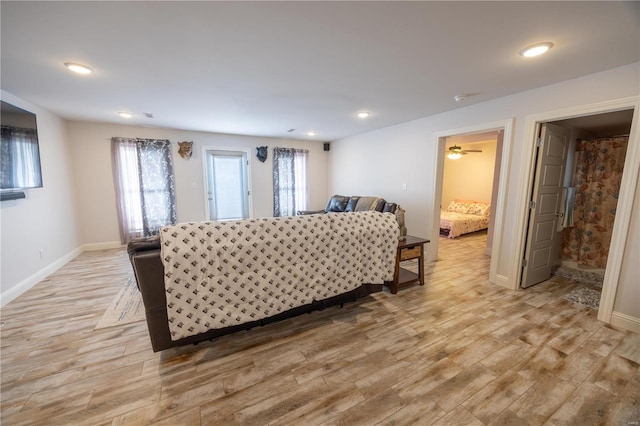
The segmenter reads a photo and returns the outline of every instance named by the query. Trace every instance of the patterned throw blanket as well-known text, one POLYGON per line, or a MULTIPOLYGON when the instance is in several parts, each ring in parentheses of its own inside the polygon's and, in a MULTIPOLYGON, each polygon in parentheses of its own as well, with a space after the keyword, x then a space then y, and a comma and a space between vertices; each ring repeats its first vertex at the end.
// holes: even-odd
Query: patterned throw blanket
POLYGON ((173 340, 195 335, 211 329, 218 329, 266 318, 287 310, 350 291, 365 283, 380 284, 393 278, 399 229, 394 214, 371 212, 329 214, 219 222, 184 223, 162 228, 160 234, 170 332, 173 340))

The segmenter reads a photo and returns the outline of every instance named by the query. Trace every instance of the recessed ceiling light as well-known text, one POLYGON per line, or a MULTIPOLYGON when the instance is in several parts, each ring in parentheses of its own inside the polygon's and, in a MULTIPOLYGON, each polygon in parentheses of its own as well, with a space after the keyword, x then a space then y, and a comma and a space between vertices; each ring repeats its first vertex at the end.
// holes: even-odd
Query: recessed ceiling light
POLYGON ((455 102, 461 102, 466 99, 467 95, 455 95, 454 98, 455 102))
POLYGON ((357 115, 360 118, 366 118, 370 116, 370 112, 362 111, 363 112, 358 112, 357 115))
POLYGON ((537 43, 522 49, 519 53, 521 56, 528 57, 533 57, 541 55, 548 51, 554 44, 550 42, 543 42, 541 43, 537 43))
POLYGON ((314 136, 317 134, 313 131, 310 131, 306 133, 308 134, 306 135, 310 136, 314 136))
POLYGON ((126 112, 119 112, 118 114, 120 117, 128 119, 133 117, 134 116, 130 113, 126 112))
POLYGON ((94 70, 88 66, 76 63, 72 63, 68 62, 64 64, 68 69, 76 73, 81 74, 91 74, 94 70))

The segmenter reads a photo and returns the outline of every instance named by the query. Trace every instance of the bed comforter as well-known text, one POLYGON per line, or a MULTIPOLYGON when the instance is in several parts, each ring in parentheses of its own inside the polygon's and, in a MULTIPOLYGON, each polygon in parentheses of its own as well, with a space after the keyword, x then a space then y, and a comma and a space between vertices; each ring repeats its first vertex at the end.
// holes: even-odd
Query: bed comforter
POLYGON ((440 228, 442 230, 448 230, 448 238, 455 238, 463 234, 474 232, 488 228, 489 221, 489 217, 470 214, 446 211, 441 211, 440 228))

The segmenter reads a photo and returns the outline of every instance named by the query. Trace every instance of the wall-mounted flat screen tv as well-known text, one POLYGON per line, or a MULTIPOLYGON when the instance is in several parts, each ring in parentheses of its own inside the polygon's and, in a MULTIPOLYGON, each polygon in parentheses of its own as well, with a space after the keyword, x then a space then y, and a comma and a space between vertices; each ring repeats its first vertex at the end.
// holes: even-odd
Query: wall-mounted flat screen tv
POLYGON ((0 190, 4 192, 42 187, 43 183, 41 169, 37 125, 35 114, 0 100, 1 106, 0 116, 1 132, 0 155, 0 190))

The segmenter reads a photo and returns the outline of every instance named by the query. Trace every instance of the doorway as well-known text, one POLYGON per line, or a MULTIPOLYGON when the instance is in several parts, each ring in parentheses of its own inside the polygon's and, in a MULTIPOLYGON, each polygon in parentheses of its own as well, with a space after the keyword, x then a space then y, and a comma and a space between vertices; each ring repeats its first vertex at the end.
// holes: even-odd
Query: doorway
MULTIPOLYGON (((440 235, 440 216, 443 193, 443 183, 447 138, 455 136, 472 135, 501 131, 503 143, 501 153, 496 156, 495 167, 499 170, 508 163, 511 147, 513 123, 513 119, 499 121, 440 132, 436 133, 437 152, 434 158, 435 179, 432 203, 434 213, 431 224, 432 235, 440 235)), ((502 238, 503 225, 505 210, 505 196, 507 184, 507 178, 506 173, 499 173, 497 180, 497 188, 493 188, 491 205, 496 207, 491 209, 491 226, 492 230, 490 234, 492 239, 491 248, 491 259, 489 271, 489 281, 503 286, 507 286, 507 276, 497 276, 497 268, 502 238)), ((430 242, 433 250, 429 250, 428 261, 436 261, 439 250, 439 242, 437 237, 430 242)))
POLYGON ((565 174, 565 186, 577 186, 583 189, 583 197, 579 199, 578 214, 580 221, 572 221, 570 216, 564 219, 565 228, 562 233, 562 240, 559 245, 561 261, 560 269, 554 273, 561 275, 560 271, 579 276, 584 281, 596 283, 601 287, 604 277, 613 225, 613 220, 607 220, 607 215, 616 210, 621 179, 626 161, 626 156, 633 117, 633 109, 558 121, 554 123, 571 129, 573 137, 569 148, 568 167, 565 174), (598 158, 598 166, 594 163, 593 158, 598 158))
POLYGON ((515 229, 522 230, 514 235, 514 250, 509 256, 509 287, 515 289, 520 288, 520 284, 527 228, 528 208, 532 187, 535 158, 536 130, 541 123, 577 118, 590 117, 607 113, 628 110, 634 110, 629 137, 629 141, 636 141, 628 144, 624 169, 611 239, 611 249, 608 256, 598 313, 598 319, 611 324, 615 299, 621 274, 634 203, 634 197, 640 169, 640 147, 637 143, 639 115, 637 97, 620 99, 528 116, 525 125, 525 133, 529 138, 527 145, 531 147, 525 150, 517 206, 520 215, 516 220, 515 229))
POLYGON ((559 268, 577 279, 606 272, 606 266, 627 148, 633 115, 633 109, 540 123, 536 151, 536 161, 533 173, 532 192, 529 204, 529 216, 520 284, 523 289, 547 280, 559 268))
POLYGON ((491 215, 491 208, 495 208, 497 197, 497 189, 500 176, 500 156, 502 151, 503 133, 502 129, 497 131, 451 136, 446 138, 446 157, 444 164, 442 189, 440 233, 442 243, 445 244, 455 238, 467 236, 471 233, 485 231, 485 242, 480 250, 487 256, 491 256, 495 215, 491 215))
POLYGON ((250 192, 248 151, 204 148, 205 201, 206 218, 213 221, 246 219, 250 217, 250 192))

